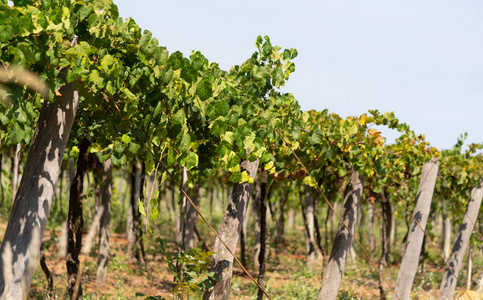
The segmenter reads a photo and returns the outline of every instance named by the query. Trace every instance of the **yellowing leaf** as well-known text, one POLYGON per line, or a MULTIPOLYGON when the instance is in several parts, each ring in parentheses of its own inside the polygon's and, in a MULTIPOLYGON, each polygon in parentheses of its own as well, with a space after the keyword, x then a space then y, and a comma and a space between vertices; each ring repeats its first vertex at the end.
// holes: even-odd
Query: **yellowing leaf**
POLYGON ((251 177, 250 176, 247 171, 243 171, 242 174, 241 182, 245 182, 252 183, 254 182, 254 179, 251 177))
POLYGON ((369 129, 368 132, 371 136, 375 137, 380 136, 381 132, 376 129, 369 129))

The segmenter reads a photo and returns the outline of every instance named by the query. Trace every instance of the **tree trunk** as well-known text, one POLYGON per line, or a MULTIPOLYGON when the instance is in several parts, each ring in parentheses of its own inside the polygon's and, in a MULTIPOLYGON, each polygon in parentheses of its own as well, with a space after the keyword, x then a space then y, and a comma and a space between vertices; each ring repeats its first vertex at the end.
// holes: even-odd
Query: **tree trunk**
POLYGON ((469 290, 471 289, 472 275, 472 269, 473 263, 472 259, 473 255, 473 248, 470 243, 468 254, 468 258, 467 277, 467 285, 466 289, 469 290))
MULTIPOLYGON (((267 179, 268 175, 266 169, 262 167, 263 170, 261 174, 260 186, 261 190, 260 199, 260 251, 258 259, 259 261, 259 269, 258 282, 262 288, 265 288, 265 275, 266 271, 267 249, 267 232, 268 234, 267 227, 267 179)), ((264 294, 262 290, 258 288, 257 300, 262 300, 264 294)))
POLYGON ((255 184, 255 196, 252 202, 252 209, 255 213, 254 228, 254 250, 253 265, 255 270, 259 270, 260 266, 259 262, 259 258, 261 246, 260 237, 261 239, 261 225, 260 227, 261 221, 261 203, 260 205, 261 197, 261 181, 257 180, 255 184))
POLYGON ((105 282, 106 278, 108 261, 109 253, 109 239, 110 217, 110 210, 112 194, 112 165, 110 159, 103 162, 102 180, 101 187, 101 201, 100 206, 98 212, 102 212, 102 215, 100 216, 99 237, 98 260, 98 264, 96 280, 101 282, 105 282))
POLYGON ((128 246, 127 247, 127 256, 130 257, 132 253, 134 246, 136 242, 136 230, 138 226, 139 220, 138 213, 138 200, 140 196, 140 189, 141 191, 140 182, 141 172, 140 168, 139 163, 132 164, 132 170, 130 174, 131 193, 130 198, 129 205, 129 209, 127 215, 126 229, 128 246))
MULTIPOLYGON (((182 246, 185 247, 186 233, 185 227, 187 223, 187 222, 188 206, 187 200, 185 195, 183 192, 182 197, 182 199, 180 213, 180 226, 177 237, 177 243, 182 246)), ((183 167, 182 170, 182 188, 185 193, 187 193, 187 184, 188 182, 187 171, 185 167, 183 167)))
POLYGON ((176 232, 180 232, 180 223, 178 211, 177 206, 178 208, 178 206, 176 202, 176 195, 175 188, 176 190, 176 185, 173 181, 172 183, 171 192, 171 203, 174 216, 176 232))
MULTIPOLYGON (((196 231, 198 220, 198 214, 194 208, 191 203, 185 200, 185 212, 181 219, 183 220, 183 224, 182 228, 184 228, 183 239, 180 244, 184 246, 186 250, 190 250, 198 246, 199 241, 197 238, 196 231)), ((191 198, 196 206, 199 207, 201 194, 201 186, 199 183, 195 185, 194 192, 191 198)))
POLYGON ((12 162, 11 166, 11 170, 12 178, 11 176, 12 192, 12 205, 15 198, 15 196, 17 192, 18 182, 19 177, 20 157, 21 144, 19 143, 14 147, 16 148, 11 148, 12 162))
POLYGON ((397 230, 395 213, 397 208, 395 205, 391 205, 389 201, 390 213, 390 223, 389 242, 389 251, 394 244, 397 239, 397 230))
POLYGON ((71 299, 75 299, 82 298, 81 278, 77 278, 79 269, 79 257, 82 247, 83 221, 83 202, 82 198, 83 190, 83 182, 87 167, 87 159, 88 153, 87 151, 90 145, 90 141, 84 137, 81 142, 80 147, 76 173, 74 180, 70 188, 69 206, 68 215, 68 238, 66 259, 68 283, 68 292, 71 299))
POLYGON ((384 269, 387 265, 389 260, 388 255, 389 257, 389 241, 388 237, 390 230, 388 229, 390 224, 388 217, 390 214, 390 207, 389 200, 386 196, 385 191, 383 186, 381 193, 382 222, 381 227, 381 242, 382 250, 381 257, 379 263, 379 271, 380 269, 379 277, 379 281, 380 299, 386 299, 385 291, 384 289, 382 276, 381 275, 384 269))
MULTIPOLYGON (((248 205, 253 189, 253 183, 243 182, 234 185, 227 209, 217 232, 232 252, 235 253, 236 246, 248 205)), ((233 263, 233 257, 217 237, 215 244, 211 270, 217 273, 220 277, 220 281, 216 282, 213 287, 204 294, 203 299, 218 300, 226 300, 230 291, 233 263)), ((251 178, 256 178, 259 161, 258 159, 253 162, 245 160, 240 163, 240 171, 246 171, 251 178)))
MULTIPOLYGON (((319 225, 318 215, 318 211, 320 196, 318 193, 317 196, 314 201, 314 225, 316 241, 317 248, 319 249, 319 252, 322 257, 323 262, 326 255, 326 251, 324 247, 322 245, 322 238, 319 225)), ((319 186, 321 185, 320 183, 319 186)))
POLYGON ((453 275, 454 273, 457 277, 460 270, 465 252, 478 215, 482 200, 483 194, 483 187, 476 187, 472 189, 464 218, 459 229, 459 233, 453 246, 451 254, 448 261, 448 267, 446 267, 440 289, 439 300, 453 299, 453 296, 456 285, 457 278, 453 275))
MULTIPOLYGON (((317 299, 320 300, 325 300, 336 299, 343 274, 349 251, 352 245, 353 239, 346 227, 341 222, 339 224, 337 232, 329 260, 328 265, 324 268, 322 276, 322 286, 319 291, 317 299)), ((362 193, 365 178, 355 171, 351 175, 345 191, 344 200, 344 209, 342 219, 352 233, 354 232, 355 224, 357 220, 357 213, 362 193)))
POLYGON ((291 232, 295 231, 296 229, 296 218, 295 211, 291 206, 288 210, 287 215, 288 215, 287 222, 287 228, 289 228, 291 232))
POLYGON ((275 222, 276 228, 275 245, 276 253, 279 253, 281 248, 285 243, 285 204, 287 200, 288 196, 286 192, 283 192, 283 195, 280 204, 279 211, 279 215, 277 221, 275 222))
POLYGON ((382 266, 381 271, 387 266, 389 259, 389 243, 390 223, 390 219, 389 219, 391 212, 389 200, 386 196, 385 191, 383 186, 381 193, 382 222, 381 227, 381 237, 382 253, 380 261, 380 265, 382 266))
POLYGON ((0 139, 0 207, 3 206, 5 193, 4 192, 4 186, 2 180, 3 169, 4 163, 4 157, 2 153, 1 154, 1 150, 2 144, 0 139))
POLYGON ((369 206, 368 212, 369 226, 368 240, 371 251, 375 251, 376 246, 375 241, 374 233, 375 213, 375 205, 374 203, 370 203, 369 206))
POLYGON ((311 269, 315 261, 316 256, 320 256, 316 246, 314 220, 314 201, 311 192, 310 186, 306 185, 305 188, 305 192, 303 196, 301 194, 301 199, 300 199, 303 211, 305 227, 306 231, 306 262, 307 268, 311 269))
POLYGON ((448 259, 450 254, 451 232, 451 221, 446 211, 446 205, 444 200, 442 203, 442 208, 443 226, 443 230, 442 234, 443 238, 443 249, 444 259, 446 260, 448 259))
POLYGON ((50 295, 53 289, 53 277, 46 263, 46 259, 44 249, 44 245, 42 242, 40 252, 40 262, 41 268, 45 274, 48 283, 47 294, 50 295))
POLYGON ((396 295, 401 299, 408 299, 409 297, 412 285, 417 268, 419 256, 423 240, 432 197, 438 173, 439 162, 435 157, 427 163, 422 168, 420 183, 417 194, 413 217, 407 237, 406 249, 401 263, 396 282, 395 293, 394 299, 396 299, 396 295))
MULTIPOLYGON (((138 259, 139 262, 143 262, 145 267, 148 274, 148 277, 151 281, 151 273, 148 264, 144 247, 144 243, 143 234, 144 230, 141 221, 141 215, 138 209, 135 215, 134 223, 136 235, 136 241, 138 244, 139 248, 136 249, 135 255, 138 259)), ((139 187, 140 188, 139 193, 139 202, 145 203, 145 196, 144 190, 146 174, 145 163, 141 162, 141 167, 139 187)), ((147 212, 144 213, 147 215, 147 212)))
POLYGON ((11 275, 0 276, 0 289, 1 299, 23 299, 27 297, 27 292, 30 287, 34 269, 27 266, 34 266, 37 261, 41 241, 43 237, 55 190, 55 186, 60 174, 63 156, 75 116, 79 100, 78 92, 74 91, 72 83, 62 87, 59 91, 62 95, 52 103, 46 100, 41 110, 26 162, 21 182, 18 189, 0 251, 3 254, 13 249, 12 256, 8 257, 2 255, 0 261, 0 270, 7 268, 15 270, 11 275), (34 227, 39 231, 39 241, 33 241, 34 227), (39 246, 30 250, 30 244, 39 246))

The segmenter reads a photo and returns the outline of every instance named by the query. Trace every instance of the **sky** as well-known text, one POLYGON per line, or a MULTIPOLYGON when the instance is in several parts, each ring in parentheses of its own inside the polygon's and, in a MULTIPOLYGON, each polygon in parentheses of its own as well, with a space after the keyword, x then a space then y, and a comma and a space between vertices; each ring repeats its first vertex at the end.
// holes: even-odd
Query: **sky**
MULTIPOLYGON (((229 70, 231 66, 243 63, 256 49, 254 45, 258 35, 269 35, 272 44, 287 48, 296 48, 299 54, 295 61, 296 69, 282 91, 293 93, 303 109, 328 110, 344 117, 361 115, 371 109, 382 111, 394 111, 399 120, 410 125, 417 134, 425 134, 427 141, 440 150, 451 148, 462 133, 468 132, 467 143, 483 143, 482 117, 483 111, 483 2, 479 0, 399 0, 393 1, 381 0, 297 1, 247 0, 243 1, 217 0, 194 1, 190 0, 169 1, 151 0, 114 0, 123 18, 132 17, 142 29, 148 29, 170 52, 181 51, 186 57, 194 50, 200 50, 210 61, 219 63, 222 69, 229 70)), ((393 142, 398 133, 382 130, 388 142, 393 142)))

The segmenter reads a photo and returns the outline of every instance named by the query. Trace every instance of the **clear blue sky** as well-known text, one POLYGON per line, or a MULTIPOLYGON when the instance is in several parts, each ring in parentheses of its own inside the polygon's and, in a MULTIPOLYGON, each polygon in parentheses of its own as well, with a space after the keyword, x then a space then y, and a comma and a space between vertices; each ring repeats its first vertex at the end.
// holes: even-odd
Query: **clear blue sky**
MULTIPOLYGON (((269 35, 273 44, 288 48, 297 48, 299 55, 295 60, 296 69, 283 91, 293 93, 304 110, 314 109, 319 110, 328 109, 343 116, 363 114, 370 109, 394 111, 400 120, 409 124, 415 132, 425 134, 429 142, 440 149, 452 148, 461 133, 468 132, 468 142, 483 143, 482 117, 483 111, 483 2, 479 0, 456 1, 452 0, 398 1, 368 0, 315 1, 257 0, 240 1, 218 0, 192 1, 114 0, 123 18, 131 17, 144 29, 149 29, 170 52, 179 50, 187 56, 193 50, 200 50, 211 61, 218 62, 224 70, 245 61, 255 50, 254 43, 258 35, 269 35)), ((389 142, 396 135, 383 131, 389 142)))

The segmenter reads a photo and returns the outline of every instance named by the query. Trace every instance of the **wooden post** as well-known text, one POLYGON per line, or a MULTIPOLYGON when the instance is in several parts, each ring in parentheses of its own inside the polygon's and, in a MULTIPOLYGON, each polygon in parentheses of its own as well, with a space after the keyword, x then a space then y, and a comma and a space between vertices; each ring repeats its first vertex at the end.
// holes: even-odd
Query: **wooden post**
POLYGON ((61 167, 63 156, 69 137, 79 100, 79 94, 74 89, 73 84, 69 84, 60 88, 59 92, 63 95, 52 102, 45 100, 40 113, 23 174, 12 209, 0 252, 0 270, 10 267, 16 271, 11 275, 9 288, 5 290, 6 276, 0 276, 0 289, 1 299, 25 299, 32 280, 34 269, 27 268, 32 262, 35 266, 50 211, 57 181, 61 172, 61 167), (3 259, 6 251, 12 254, 7 261, 3 259), (37 237, 38 241, 33 241, 35 229, 40 233, 37 237), (38 249, 30 249, 31 244, 38 244, 38 249), (10 266, 3 265, 10 261, 10 266), (36 256, 31 254, 37 252, 36 256))
MULTIPOLYGON (((253 183, 245 182, 234 184, 232 195, 230 196, 228 206, 218 230, 218 233, 233 253, 235 253, 236 246, 248 205, 253 189, 253 183)), ((203 299, 218 300, 224 300, 228 299, 232 277, 233 263, 233 257, 217 237, 214 246, 214 252, 211 270, 219 274, 220 280, 214 284, 213 288, 205 292, 203 299)), ((257 174, 259 159, 253 162, 245 160, 240 163, 240 171, 247 171, 249 176, 255 179, 257 174)))
POLYGON ((483 196, 483 187, 476 187, 472 189, 464 218, 460 226, 458 235, 453 246, 451 254, 448 263, 448 267, 446 267, 440 289, 439 300, 453 299, 453 295, 456 287, 457 278, 452 274, 454 273, 457 277, 461 268, 464 255, 469 242, 470 237, 477 219, 483 196))
POLYGON ((432 158, 429 162, 424 165, 422 169, 420 183, 417 194, 415 207, 413 212, 413 216, 407 238, 406 249, 400 267, 396 283, 394 299, 409 299, 411 289, 418 264, 418 261, 424 237, 424 233, 430 208, 430 205, 434 189, 438 173, 439 163, 437 158, 432 158))
MULTIPOLYGON (((353 238, 343 224, 339 222, 339 224, 332 251, 330 257, 329 262, 323 271, 322 285, 318 295, 317 300, 327 300, 336 299, 340 284, 344 271, 348 254, 353 242, 353 238)), ((362 193, 365 178, 358 173, 360 172, 353 172, 346 187, 344 201, 344 209, 342 219, 352 233, 354 230, 357 219, 357 213, 362 193)))

